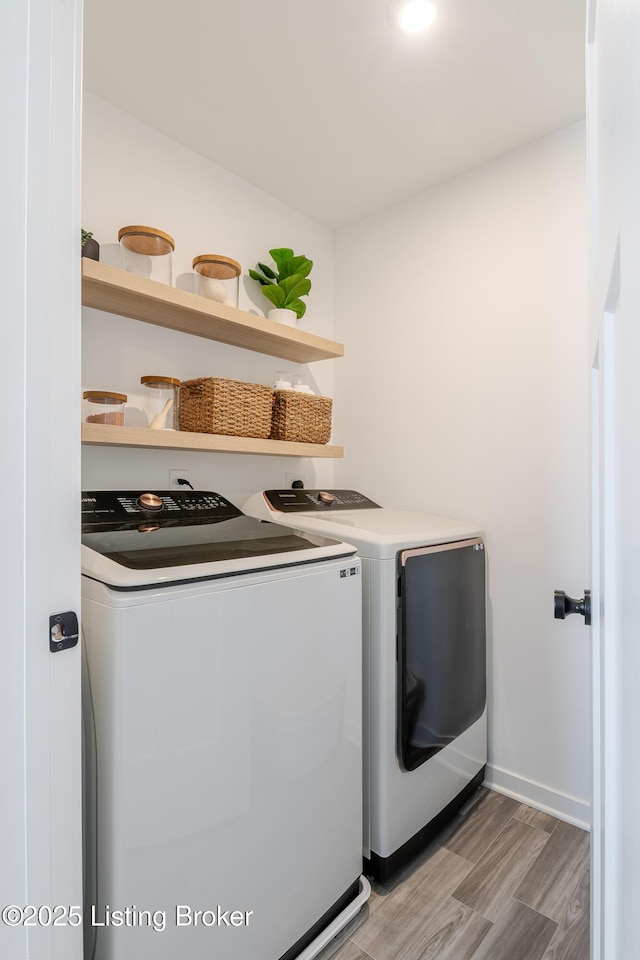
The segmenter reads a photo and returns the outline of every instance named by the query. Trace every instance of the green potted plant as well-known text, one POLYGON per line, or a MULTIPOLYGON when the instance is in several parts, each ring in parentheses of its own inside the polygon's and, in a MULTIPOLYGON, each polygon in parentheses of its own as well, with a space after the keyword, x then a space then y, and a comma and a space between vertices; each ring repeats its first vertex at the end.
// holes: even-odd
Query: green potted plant
POLYGON ((306 304, 301 298, 310 294, 311 282, 308 276, 314 263, 305 256, 296 256, 291 248, 276 248, 269 251, 274 263, 274 267, 258 262, 256 270, 249 270, 249 276, 261 285, 263 294, 273 304, 273 308, 267 312, 269 318, 294 326, 306 311, 306 304))
POLYGON ((87 258, 99 261, 99 244, 93 237, 92 233, 82 228, 81 235, 81 256, 87 258))

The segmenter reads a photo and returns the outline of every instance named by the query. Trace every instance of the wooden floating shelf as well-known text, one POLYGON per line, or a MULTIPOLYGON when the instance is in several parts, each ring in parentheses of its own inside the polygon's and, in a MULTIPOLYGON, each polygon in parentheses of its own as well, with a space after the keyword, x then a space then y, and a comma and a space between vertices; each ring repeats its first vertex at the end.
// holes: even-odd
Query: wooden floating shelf
POLYGON ((268 355, 299 363, 338 358, 344 356, 344 348, 341 344, 214 301, 128 272, 106 264, 82 258, 82 302, 85 306, 268 355))
POLYGON ((243 454, 254 454, 296 457, 343 458, 343 447, 305 443, 253 438, 248 438, 177 431, 154 430, 138 427, 124 427, 102 424, 94 424, 82 423, 82 440, 83 444, 162 449, 175 449, 243 454))

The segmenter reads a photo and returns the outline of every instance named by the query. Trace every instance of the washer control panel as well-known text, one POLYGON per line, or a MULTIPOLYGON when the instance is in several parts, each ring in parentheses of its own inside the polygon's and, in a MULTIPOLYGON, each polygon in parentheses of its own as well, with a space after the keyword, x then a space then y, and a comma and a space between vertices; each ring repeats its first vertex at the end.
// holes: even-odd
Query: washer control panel
POLYGON ((206 491, 144 491, 83 491, 82 496, 82 522, 83 532, 89 532, 99 527, 104 529, 139 524, 153 517, 154 523, 185 523, 212 522, 229 519, 242 515, 241 511, 220 494, 206 491))
POLYGON ((271 509, 285 513, 316 511, 320 512, 380 508, 380 506, 359 492, 351 490, 335 490, 281 489, 264 491, 264 496, 271 509))

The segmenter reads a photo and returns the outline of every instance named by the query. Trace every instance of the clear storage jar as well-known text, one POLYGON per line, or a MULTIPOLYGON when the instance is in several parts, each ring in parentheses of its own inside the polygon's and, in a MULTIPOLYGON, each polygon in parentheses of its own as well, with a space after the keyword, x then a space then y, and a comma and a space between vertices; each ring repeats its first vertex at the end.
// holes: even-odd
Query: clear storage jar
POLYGON ((196 294, 229 306, 238 307, 239 277, 242 269, 240 264, 231 258, 220 255, 208 254, 195 257, 192 264, 195 274, 196 294))
POLYGON ((144 388, 144 404, 147 415, 149 428, 154 429, 177 430, 179 425, 178 416, 178 409, 180 380, 175 378, 149 375, 141 377, 141 383, 144 388))
POLYGON ((118 239, 121 246, 124 269, 135 274, 170 285, 172 284, 172 254, 175 248, 175 244, 173 238, 165 232, 152 227, 136 225, 121 227, 118 233, 118 239))
POLYGON ((86 423, 121 426, 125 426, 125 405, 128 399, 127 395, 109 391, 91 390, 83 392, 83 418, 86 423))

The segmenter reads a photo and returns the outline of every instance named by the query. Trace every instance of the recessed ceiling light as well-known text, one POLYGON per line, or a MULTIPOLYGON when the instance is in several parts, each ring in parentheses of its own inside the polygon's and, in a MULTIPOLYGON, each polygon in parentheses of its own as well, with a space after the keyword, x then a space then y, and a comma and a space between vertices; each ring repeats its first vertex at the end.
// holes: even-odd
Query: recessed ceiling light
POLYGON ((407 33, 419 33, 429 28, 435 21, 437 17, 437 6, 430 0, 393 0, 389 8, 390 17, 395 25, 407 33))

